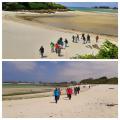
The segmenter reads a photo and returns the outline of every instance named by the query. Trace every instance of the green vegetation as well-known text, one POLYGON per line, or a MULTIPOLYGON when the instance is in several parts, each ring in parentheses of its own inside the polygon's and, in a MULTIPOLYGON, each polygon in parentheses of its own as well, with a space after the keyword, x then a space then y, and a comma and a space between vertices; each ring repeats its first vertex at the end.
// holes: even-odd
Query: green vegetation
POLYGON ((117 59, 118 57, 118 47, 114 44, 107 40, 106 40, 100 48, 99 53, 96 55, 89 54, 83 55, 78 55, 72 58, 77 59, 117 59))
POLYGON ((3 2, 2 5, 2 10, 9 11, 25 10, 35 10, 50 9, 66 9, 67 11, 67 8, 62 5, 54 3, 55 2, 3 2))
POLYGON ((84 84, 118 84, 118 78, 114 77, 115 78, 109 78, 109 79, 106 77, 100 77, 102 78, 94 79, 92 78, 83 80, 79 83, 84 84))

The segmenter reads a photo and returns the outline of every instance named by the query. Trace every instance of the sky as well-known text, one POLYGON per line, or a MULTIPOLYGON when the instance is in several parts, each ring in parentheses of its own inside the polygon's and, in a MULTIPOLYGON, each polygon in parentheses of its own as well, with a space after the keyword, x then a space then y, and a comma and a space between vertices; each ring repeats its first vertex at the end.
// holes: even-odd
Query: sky
POLYGON ((89 7, 102 6, 116 7, 118 7, 118 6, 117 2, 58 2, 58 3, 63 5, 67 7, 89 7))
POLYGON ((9 61, 4 61, 2 64, 2 76, 3 82, 6 81, 19 81, 36 82, 40 82, 38 81, 47 82, 59 82, 70 81, 74 81, 72 80, 78 81, 89 78, 97 78, 105 76, 109 78, 112 77, 117 77, 118 73, 118 65, 116 61, 77 61, 78 62, 72 61, 48 61, 34 61, 36 62, 28 61, 15 61, 17 62, 9 61))

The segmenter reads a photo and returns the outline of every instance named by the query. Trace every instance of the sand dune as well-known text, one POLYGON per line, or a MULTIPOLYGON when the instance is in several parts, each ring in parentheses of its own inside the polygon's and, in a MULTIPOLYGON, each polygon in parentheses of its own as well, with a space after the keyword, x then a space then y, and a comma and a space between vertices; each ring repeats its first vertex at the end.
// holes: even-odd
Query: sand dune
MULTIPOLYGON (((7 59, 11 58, 16 59, 40 59, 39 51, 38 51, 41 45, 43 45, 45 49, 45 58, 53 59, 61 59, 65 58, 69 59, 69 58, 74 56, 77 54, 82 54, 80 55, 89 54, 94 54, 98 53, 99 49, 99 48, 101 45, 105 40, 109 40, 114 43, 117 44, 117 37, 109 35, 100 35, 100 39, 98 44, 96 45, 98 46, 97 48, 93 46, 96 44, 95 39, 96 34, 90 33, 89 33, 91 36, 91 43, 87 44, 81 44, 84 42, 81 40, 77 43, 72 43, 72 35, 76 35, 77 32, 81 37, 82 31, 78 31, 68 30, 57 28, 53 25, 54 26, 51 26, 44 24, 37 23, 36 21, 27 21, 16 17, 16 13, 10 12, 3 12, 3 22, 2 20, 3 27, 3 31, 2 29, 3 35, 3 39, 2 46, 3 46, 2 50, 3 52, 2 57, 7 59), (62 56, 60 57, 56 56, 58 55, 54 53, 51 53, 50 49, 50 45, 49 45, 51 41, 56 42, 60 37, 67 38, 69 42, 69 47, 66 47, 68 48, 62 50, 62 56)), ((32 15, 30 14, 34 15, 34 13, 17 13, 17 15, 32 15)), ((63 13, 66 14, 70 14, 68 13, 63 13)), ((76 14, 78 13, 73 13, 76 14)))
POLYGON ((118 117, 118 90, 117 85, 99 85, 95 86, 86 91, 80 93, 79 95, 75 96, 73 94, 72 100, 68 100, 65 95, 61 96, 60 100, 59 100, 58 104, 54 103, 54 99, 53 97, 37 98, 29 99, 17 100, 13 100, 3 101, 3 117, 25 117, 33 118, 50 117, 75 117, 94 118, 111 118, 118 117))

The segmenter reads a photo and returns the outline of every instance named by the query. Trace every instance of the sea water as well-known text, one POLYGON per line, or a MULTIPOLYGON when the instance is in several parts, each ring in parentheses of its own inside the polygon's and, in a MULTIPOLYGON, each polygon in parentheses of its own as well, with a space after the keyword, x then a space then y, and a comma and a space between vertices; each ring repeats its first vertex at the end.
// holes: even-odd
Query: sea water
POLYGON ((96 8, 89 8, 75 7, 69 7, 69 9, 74 10, 86 12, 94 12, 107 13, 118 13, 118 9, 110 9, 96 8))

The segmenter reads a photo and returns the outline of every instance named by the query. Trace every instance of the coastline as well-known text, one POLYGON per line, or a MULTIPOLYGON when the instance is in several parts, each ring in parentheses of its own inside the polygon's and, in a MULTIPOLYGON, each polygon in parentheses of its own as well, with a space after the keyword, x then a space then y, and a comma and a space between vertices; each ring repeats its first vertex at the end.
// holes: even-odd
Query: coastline
MULTIPOLYGON (((106 19, 106 22, 99 24, 100 20, 96 25, 95 23, 97 22, 90 22, 89 24, 89 20, 87 20, 85 16, 92 16, 91 19, 98 17, 101 13, 93 12, 74 11, 54 12, 56 13, 44 13, 28 12, 20 12, 22 11, 13 12, 3 11, 3 16, 4 19, 8 20, 12 20, 18 22, 26 23, 26 24, 30 22, 30 24, 37 25, 35 26, 41 25, 51 29, 51 28, 69 32, 79 32, 90 33, 102 35, 113 36, 117 37, 118 36, 117 25, 117 19, 115 17, 119 14, 115 13, 102 13, 103 18, 105 21, 104 17, 114 17, 116 20, 116 28, 115 27, 116 33, 113 29, 112 31, 112 25, 113 26, 110 22, 107 27, 109 27, 110 25, 109 24, 111 24, 111 28, 107 30, 103 25, 107 24, 108 21, 106 19), (10 13, 14 15, 13 16, 9 16, 9 12, 10 13), (8 19, 5 15, 4 17, 4 13, 5 14, 7 14, 8 15, 8 19), (83 24, 82 28, 77 27, 77 26, 81 26, 83 24), (101 26, 105 28, 103 28, 101 29, 100 25, 101 26), (66 23, 69 22, 69 19, 70 19, 70 23, 66 23), (78 20, 80 21, 82 22, 78 22, 78 20), (98 27, 94 27, 98 25, 98 27), (68 18, 68 21, 65 20, 67 20, 68 18), (59 23, 60 21, 60 25, 59 23), (91 23, 92 25, 90 25, 91 23), (93 25, 93 27, 91 26, 93 25), (101 30, 99 30, 100 28, 101 30), (85 17, 85 20, 84 18, 85 17), (86 25, 87 24, 89 25, 86 25), (111 33, 110 31, 111 30, 111 33)), ((114 23, 115 21, 111 21, 114 23)), ((98 20, 101 18, 96 19, 98 20)), ((113 20, 112 18, 111 20, 113 20)))
MULTIPOLYGON (((41 98, 54 96, 53 95, 53 92, 55 87, 50 88, 49 93, 48 91, 44 91, 43 92, 44 88, 31 88, 25 89, 24 87, 22 88, 16 88, 18 87, 14 88, 4 88, 3 86, 3 98, 2 96, 3 101, 15 100, 24 99, 40 98, 41 98), (31 89, 32 91, 32 92, 30 91, 31 89), (17 92, 14 92, 15 91, 17 92)), ((81 92, 87 92, 85 91, 89 90, 88 85, 81 85, 81 92), (86 87, 83 87, 84 86, 86 87)), ((62 96, 66 94, 66 88, 68 87, 61 87, 62 91, 61 96, 62 94, 62 96)), ((91 84, 91 88, 97 85, 98 84, 91 84)), ((71 87, 74 88, 74 86, 71 87)))
MULTIPOLYGON (((97 54, 99 50, 93 47, 89 49, 89 45, 77 44, 73 44, 72 41, 72 35, 79 34, 81 37, 81 34, 84 32, 80 31, 62 29, 58 27, 53 26, 43 23, 39 23, 18 18, 16 15, 18 16, 22 15, 26 16, 27 15, 33 16, 40 15, 37 13, 11 12, 3 11, 3 23, 2 21, 3 27, 3 58, 10 59, 8 58, 18 59, 22 59, 20 58, 27 59, 38 59, 40 58, 38 50, 41 44, 42 45, 45 47, 45 54, 46 58, 50 58, 50 59, 54 58, 59 59, 67 58, 68 59, 76 55, 77 54, 83 55, 86 54, 97 54), (60 57, 54 54, 51 54, 50 46, 49 45, 51 41, 57 42, 56 41, 62 36, 63 38, 67 38, 69 42, 69 47, 66 49, 62 51, 62 56, 60 57), (12 40, 12 42, 9 41, 12 40), (17 51, 16 49, 17 46, 17 51), (26 48, 27 46, 27 50, 26 48), (8 50, 9 48, 9 52, 8 50)), ((118 40, 117 36, 106 35, 102 35, 98 34, 100 35, 100 40, 98 44, 99 48, 105 40, 108 40, 117 45, 118 44, 118 40)), ((77 16, 78 14, 78 12, 74 12, 70 11, 71 12, 60 12, 56 13, 57 16, 77 16)), ((90 45, 91 46, 95 44, 95 37, 97 34, 89 32, 85 32, 85 34, 90 34, 91 36, 92 41, 90 45)), ((83 12, 80 14, 86 15, 89 13, 83 12)), ((42 16, 47 16, 49 15, 45 13, 46 14, 42 14, 42 16)), ((94 15, 96 15, 96 13, 91 13, 94 15)), ((54 14, 52 14, 48 16, 54 15, 54 14)), ((112 15, 108 15, 106 16, 111 16, 112 15)), ((80 39, 80 43, 82 42, 80 39)), ((104 15, 105 17, 106 15, 106 14, 104 15)))
POLYGON ((76 96, 74 94, 72 97, 71 101, 67 99, 65 95, 61 96, 59 102, 58 100, 58 104, 54 103, 54 97, 34 98, 30 99, 14 100, 3 101, 2 106, 3 104, 3 112, 2 116, 5 118, 12 117, 16 118, 17 117, 25 118, 28 117, 42 118, 47 117, 66 117, 93 118, 117 118, 118 116, 118 86, 116 85, 97 85, 84 92, 80 92, 80 94, 76 96), (47 109, 42 109, 40 108, 45 108, 47 109), (52 107, 52 112, 51 110, 52 107), (72 109, 75 108, 74 110, 72 109), (63 107, 64 105, 64 109, 63 107))

